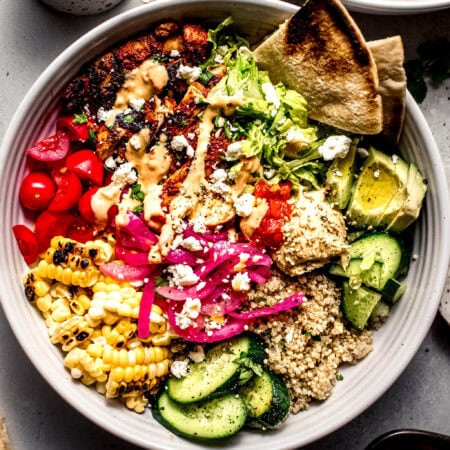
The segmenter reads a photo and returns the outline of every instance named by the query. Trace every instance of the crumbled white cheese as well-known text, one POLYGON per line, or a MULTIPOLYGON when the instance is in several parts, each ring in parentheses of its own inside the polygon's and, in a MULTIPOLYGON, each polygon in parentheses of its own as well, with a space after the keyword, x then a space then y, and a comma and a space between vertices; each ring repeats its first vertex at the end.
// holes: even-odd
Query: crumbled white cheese
POLYGON ((223 182, 222 181, 218 181, 218 182, 210 184, 209 187, 210 191, 220 195, 224 195, 230 192, 230 186, 223 182))
POLYGON ((116 170, 112 176, 112 182, 119 185, 123 185, 132 184, 136 183, 137 179, 137 173, 130 161, 119 166, 116 170))
POLYGON ((255 196, 248 193, 246 193, 235 199, 233 205, 237 215, 243 217, 248 217, 251 213, 255 204, 255 196))
POLYGON ((273 178, 276 174, 276 170, 271 168, 269 169, 264 169, 264 176, 268 179, 269 179, 273 178))
POLYGON ((129 101, 129 105, 132 106, 130 107, 136 111, 140 111, 144 105, 146 100, 144 98, 134 99, 134 98, 129 101))
POLYGON ((328 137, 322 145, 318 149, 319 153, 325 161, 331 161, 337 157, 344 158, 347 154, 350 148, 352 141, 352 139, 344 135, 333 135, 328 137))
POLYGON ((185 149, 189 144, 185 136, 181 135, 176 135, 178 136, 174 136, 171 142, 171 148, 176 151, 181 151, 185 149))
POLYGON ((172 362, 170 369, 171 374, 176 378, 180 378, 185 377, 188 373, 189 360, 177 360, 172 362))
POLYGON ((309 137, 305 134, 304 130, 298 127, 291 127, 288 131, 286 135, 286 142, 294 144, 307 143, 311 141, 311 137, 309 137))
POLYGON ((105 167, 109 170, 114 171, 117 167, 116 161, 115 160, 113 156, 109 156, 104 162, 105 167))
POLYGON ((194 232, 202 234, 207 232, 207 228, 202 217, 197 217, 190 221, 193 227, 194 232))
POLYGON ((177 72, 177 77, 185 80, 189 83, 191 83, 199 78, 203 70, 199 67, 192 67, 181 64, 178 69, 177 72))
POLYGON ((228 145, 227 148, 225 156, 226 160, 231 161, 233 161, 239 159, 242 154, 242 146, 241 141, 237 141, 228 145))
POLYGON ((113 112, 112 110, 105 110, 105 108, 104 107, 100 107, 97 112, 97 119, 99 122, 103 122, 107 121, 113 112))
POLYGON ((172 49, 170 53, 170 56, 173 57, 178 57, 180 54, 178 50, 174 49, 172 49))
POLYGON ((195 322, 191 319, 195 319, 199 317, 201 307, 201 303, 200 299, 196 298, 190 298, 188 297, 184 304, 181 312, 175 314, 175 319, 176 323, 181 329, 185 329, 191 326, 196 326, 195 322))
POLYGON ((398 162, 399 156, 395 154, 392 154, 391 158, 392 158, 393 163, 396 164, 398 162))
POLYGON ((379 170, 375 170, 373 173, 374 178, 379 178, 380 174, 380 171, 379 170))
POLYGON ((248 291, 250 288, 250 284, 251 280, 246 272, 240 272, 235 274, 231 282, 232 288, 235 291, 248 291))
POLYGON ((174 136, 171 142, 171 148, 176 151, 179 151, 186 150, 186 155, 191 158, 194 156, 194 150, 192 146, 189 143, 184 135, 176 135, 178 136, 174 136))
POLYGON ((358 148, 357 150, 359 155, 362 157, 366 158, 367 157, 369 153, 367 149, 363 148, 358 148))
POLYGON ((195 133, 191 132, 192 133, 188 133, 188 139, 192 140, 195 139, 196 135, 195 133))
POLYGON ((205 353, 203 347, 199 345, 196 345, 193 350, 188 353, 188 356, 192 361, 197 362, 202 362, 205 358, 205 353))
POLYGON ((213 183, 224 182, 227 180, 228 176, 227 172, 223 169, 217 169, 211 174, 210 178, 210 182, 213 183))
POLYGON ((181 241, 180 245, 184 248, 191 251, 201 251, 202 247, 201 242, 197 240, 194 236, 189 236, 181 241))
POLYGON ((141 143, 138 135, 133 135, 129 140, 129 142, 131 146, 134 150, 139 151, 141 148, 141 143))
POLYGON ((171 276, 169 279, 169 284, 176 286, 188 286, 196 284, 198 282, 199 278, 193 271, 192 267, 185 264, 178 264, 174 265, 167 266, 167 270, 171 276))
POLYGON ((266 101, 273 104, 276 109, 278 109, 279 108, 281 103, 276 91, 276 90, 272 83, 264 83, 260 86, 264 94, 266 101))

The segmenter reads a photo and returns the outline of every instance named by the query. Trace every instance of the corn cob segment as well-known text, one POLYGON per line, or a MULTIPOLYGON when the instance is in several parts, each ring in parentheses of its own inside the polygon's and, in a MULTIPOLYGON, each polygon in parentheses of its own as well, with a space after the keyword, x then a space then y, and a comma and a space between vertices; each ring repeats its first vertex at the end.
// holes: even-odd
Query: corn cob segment
POLYGON ((101 239, 83 244, 61 237, 55 237, 35 268, 25 276, 24 285, 27 298, 34 303, 45 319, 51 342, 67 352, 63 363, 74 378, 86 385, 91 385, 108 398, 118 398, 123 400, 127 407, 139 413, 144 411, 148 401, 146 394, 155 390, 169 372, 171 353, 169 347, 175 335, 168 325, 166 314, 156 305, 152 306, 150 321, 150 337, 141 340, 136 333, 143 286, 134 286, 127 282, 119 282, 103 275, 99 270, 99 265, 114 259, 113 237, 101 239))

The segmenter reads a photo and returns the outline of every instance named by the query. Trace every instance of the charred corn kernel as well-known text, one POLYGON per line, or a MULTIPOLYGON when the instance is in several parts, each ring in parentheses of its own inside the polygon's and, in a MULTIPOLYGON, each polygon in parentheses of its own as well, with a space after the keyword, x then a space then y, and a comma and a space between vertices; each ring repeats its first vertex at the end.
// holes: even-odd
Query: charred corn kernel
POLYGON ((83 295, 76 296, 76 297, 71 300, 70 300, 69 304, 72 311, 77 315, 84 315, 89 308, 91 303, 89 298, 88 296, 83 294, 83 295))
POLYGON ((51 287, 51 283, 48 282, 43 280, 37 280, 34 284, 34 289, 36 296, 41 297, 42 297, 46 296, 49 292, 51 287))
POLYGON ((50 294, 47 294, 43 296, 39 296, 36 300, 36 305, 40 311, 44 313, 50 311, 51 306, 53 300, 50 294))
POLYGON ((93 331, 87 324, 83 317, 77 316, 73 316, 62 323, 53 326, 49 329, 49 333, 52 343, 61 343, 63 351, 68 351, 89 339, 93 331))
POLYGON ((126 403, 127 408, 136 412, 137 413, 143 413, 148 403, 148 401, 145 396, 146 395, 140 394, 142 395, 134 395, 126 398, 125 405, 126 403))
POLYGON ((97 281, 99 274, 99 270, 92 266, 89 267, 83 271, 77 270, 73 270, 69 268, 64 269, 62 266, 55 266, 54 264, 46 262, 45 260, 41 260, 36 269, 37 276, 63 282, 66 284, 72 284, 76 286, 86 287, 93 286, 97 281))

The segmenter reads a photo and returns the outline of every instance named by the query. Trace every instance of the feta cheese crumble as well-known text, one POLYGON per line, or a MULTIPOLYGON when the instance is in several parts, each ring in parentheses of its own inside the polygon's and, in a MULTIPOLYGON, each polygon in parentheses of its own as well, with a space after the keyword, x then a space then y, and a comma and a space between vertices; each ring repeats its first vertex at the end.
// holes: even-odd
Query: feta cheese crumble
POLYGON ((202 250, 202 246, 200 242, 193 236, 189 236, 181 241, 180 245, 184 248, 190 251, 200 251, 202 250))
POLYGON ((201 305, 200 299, 196 298, 193 299, 188 297, 184 304, 181 312, 175 314, 175 321, 178 326, 182 329, 186 329, 191 326, 196 326, 195 322, 191 319, 197 319, 200 313, 201 305))
POLYGON ((242 145, 240 141, 236 141, 228 145, 227 148, 225 156, 226 160, 231 161, 233 161, 239 159, 242 154, 242 145))
POLYGON ((177 360, 172 362, 170 369, 171 374, 175 377, 177 378, 181 378, 186 376, 187 375, 189 371, 188 372, 189 361, 187 360, 177 360))
POLYGON ((186 150, 186 155, 191 158, 194 156, 194 150, 192 146, 189 143, 184 135, 176 135, 178 136, 174 136, 171 142, 171 148, 176 151, 181 151, 186 150))
POLYGON ((200 278, 193 272, 193 268, 185 264, 177 264, 175 265, 171 265, 167 267, 167 270, 171 276, 169 279, 169 284, 173 286, 188 286, 196 284, 200 278))
POLYGON ((276 109, 279 109, 281 103, 275 88, 272 83, 264 83, 260 86, 264 94, 266 101, 273 104, 276 109))
POLYGON ((235 199, 233 205, 235 209, 237 215, 243 217, 248 217, 251 213, 255 204, 255 196, 248 193, 246 193, 235 199))
POLYGON ((131 163, 127 162, 119 166, 114 173, 111 180, 115 184, 122 185, 133 184, 137 182, 137 175, 136 171, 131 163))
POLYGON ((352 141, 352 139, 344 135, 333 135, 328 137, 322 145, 318 149, 319 153, 325 161, 331 161, 337 157, 344 158, 347 154, 350 148, 352 141))
POLYGON ((177 77, 185 80, 189 83, 191 83, 197 80, 200 76, 203 70, 199 67, 192 67, 181 64, 178 69, 177 72, 177 77))
POLYGON ((231 282, 232 288, 235 291, 248 291, 250 288, 250 284, 251 280, 246 272, 240 272, 235 274, 231 282))

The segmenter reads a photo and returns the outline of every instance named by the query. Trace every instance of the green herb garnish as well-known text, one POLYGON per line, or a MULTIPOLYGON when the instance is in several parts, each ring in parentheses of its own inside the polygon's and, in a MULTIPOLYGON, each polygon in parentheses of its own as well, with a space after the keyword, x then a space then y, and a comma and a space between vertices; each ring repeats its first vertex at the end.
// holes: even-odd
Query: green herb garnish
POLYGON ((83 112, 83 113, 74 115, 74 119, 71 121, 75 124, 84 124, 88 122, 88 118, 86 114, 83 112))

